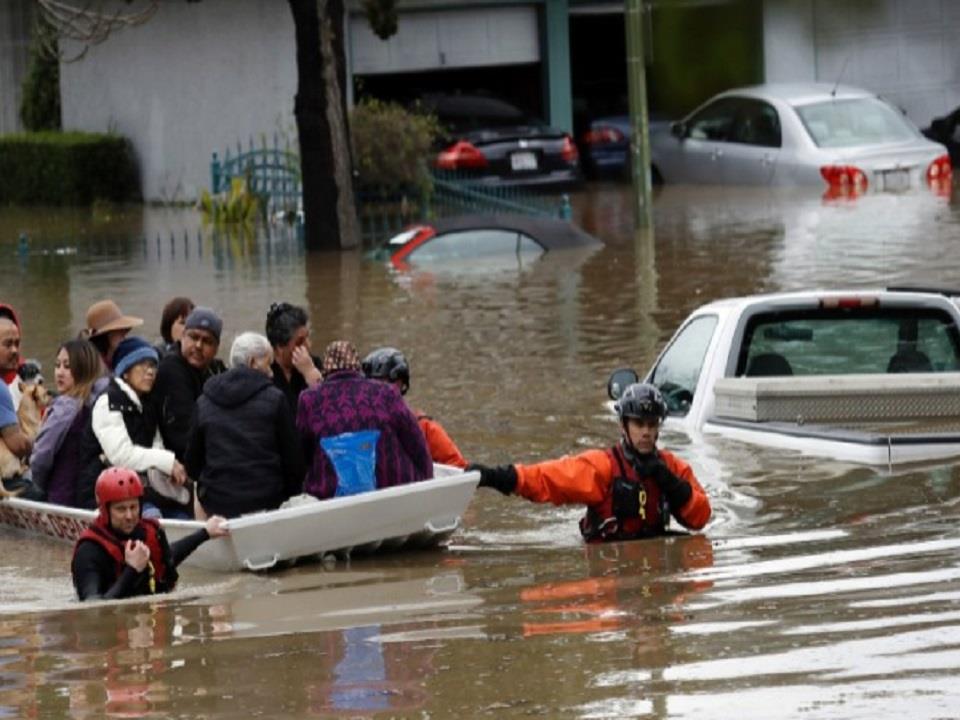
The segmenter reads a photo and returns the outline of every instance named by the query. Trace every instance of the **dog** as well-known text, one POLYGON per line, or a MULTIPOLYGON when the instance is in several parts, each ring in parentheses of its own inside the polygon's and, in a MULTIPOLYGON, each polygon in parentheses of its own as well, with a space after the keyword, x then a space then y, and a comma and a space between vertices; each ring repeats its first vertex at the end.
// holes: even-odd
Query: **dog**
MULTIPOLYGON (((22 395, 17 415, 21 432, 32 441, 37 437, 44 413, 52 398, 41 380, 26 382, 19 380, 22 395)), ((15 456, 0 438, 0 498, 19 495, 19 491, 9 492, 3 485, 3 481, 24 473, 28 467, 28 462, 15 456)))

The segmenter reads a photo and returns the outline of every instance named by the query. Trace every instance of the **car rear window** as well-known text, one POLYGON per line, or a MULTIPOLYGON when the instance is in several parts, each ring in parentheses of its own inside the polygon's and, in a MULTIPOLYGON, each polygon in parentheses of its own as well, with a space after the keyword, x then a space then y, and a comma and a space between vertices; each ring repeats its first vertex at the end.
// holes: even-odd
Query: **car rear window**
POLYGON ((926 372, 960 371, 960 338, 950 315, 939 309, 913 309, 875 308, 867 310, 847 310, 759 314, 751 318, 745 329, 743 345, 736 369, 737 376, 790 375, 837 375, 861 373, 926 372))
POLYGON ((914 140, 920 134, 901 113, 879 98, 863 98, 832 100, 797 106, 795 108, 809 135, 817 146, 825 148, 847 147, 914 140))
POLYGON ((490 228, 446 232, 436 235, 412 252, 409 258, 411 262, 438 261, 447 261, 463 259, 479 259, 495 256, 537 257, 543 253, 544 249, 536 240, 519 231, 490 228))

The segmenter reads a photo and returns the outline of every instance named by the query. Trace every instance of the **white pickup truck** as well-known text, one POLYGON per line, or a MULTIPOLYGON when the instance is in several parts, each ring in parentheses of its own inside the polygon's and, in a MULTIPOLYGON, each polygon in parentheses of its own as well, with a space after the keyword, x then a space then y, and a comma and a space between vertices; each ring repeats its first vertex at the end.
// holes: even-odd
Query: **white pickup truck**
MULTIPOLYGON (((870 465, 888 465, 960 456, 960 312, 952 292, 909 288, 893 288, 884 290, 810 291, 733 298, 712 302, 694 311, 682 324, 644 378, 662 391, 670 411, 665 426, 695 437, 697 433, 714 433, 747 442, 870 465)), ((638 374, 626 369, 613 373, 607 388, 613 400, 638 374)))

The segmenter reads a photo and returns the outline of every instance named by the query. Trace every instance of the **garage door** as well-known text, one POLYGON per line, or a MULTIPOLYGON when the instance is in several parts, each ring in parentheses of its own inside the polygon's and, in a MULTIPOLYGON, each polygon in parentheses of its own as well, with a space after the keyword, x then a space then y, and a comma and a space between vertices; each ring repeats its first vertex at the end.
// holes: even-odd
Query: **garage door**
POLYGON ((387 41, 382 41, 371 31, 365 17, 352 15, 350 23, 351 71, 356 75, 530 63, 539 61, 540 57, 536 8, 531 6, 519 7, 400 13, 397 33, 387 41))
POLYGON ((956 39, 960 34, 960 2, 933 0, 878 0, 871 2, 848 0, 814 0, 814 26, 816 74, 818 80, 833 83, 839 78, 845 83, 864 87, 879 93, 904 109, 914 122, 923 127, 934 117, 960 104, 960 46, 956 39))

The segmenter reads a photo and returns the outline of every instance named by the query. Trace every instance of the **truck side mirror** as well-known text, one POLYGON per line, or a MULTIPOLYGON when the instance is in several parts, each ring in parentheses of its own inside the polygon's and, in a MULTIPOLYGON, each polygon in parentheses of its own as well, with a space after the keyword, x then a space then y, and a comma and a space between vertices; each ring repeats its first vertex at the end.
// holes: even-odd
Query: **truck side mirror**
POLYGON ((677 121, 670 124, 670 133, 679 140, 683 140, 687 134, 687 127, 683 121, 677 121))
POLYGON ((618 400, 626 388, 630 385, 639 382, 639 376, 632 368, 622 368, 614 371, 609 378, 607 386, 608 397, 613 400, 618 400))

